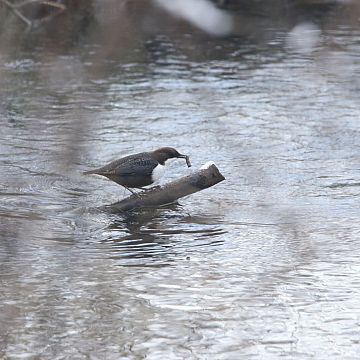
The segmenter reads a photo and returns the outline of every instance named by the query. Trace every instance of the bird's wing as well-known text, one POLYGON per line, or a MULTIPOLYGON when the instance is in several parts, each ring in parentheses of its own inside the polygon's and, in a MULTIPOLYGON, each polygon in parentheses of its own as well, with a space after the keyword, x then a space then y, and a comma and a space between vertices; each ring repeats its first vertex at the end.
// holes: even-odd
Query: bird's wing
POLYGON ((130 160, 125 164, 123 164, 115 169, 115 173, 118 175, 123 176, 138 176, 151 175, 153 170, 158 164, 154 159, 150 158, 143 158, 141 159, 134 159, 130 160))
POLYGON ((109 175, 128 176, 147 175, 151 175, 153 170, 158 164, 157 162, 145 153, 140 153, 138 157, 128 156, 114 161, 97 170, 97 173, 105 176, 109 175))

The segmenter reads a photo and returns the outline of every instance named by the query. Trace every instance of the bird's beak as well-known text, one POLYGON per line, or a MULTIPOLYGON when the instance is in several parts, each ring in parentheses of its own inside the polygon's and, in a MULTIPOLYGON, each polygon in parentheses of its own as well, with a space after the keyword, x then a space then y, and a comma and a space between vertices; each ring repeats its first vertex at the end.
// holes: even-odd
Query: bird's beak
POLYGON ((179 154, 178 158, 184 158, 186 161, 187 166, 190 167, 191 167, 191 163, 189 157, 189 156, 181 154, 179 154))

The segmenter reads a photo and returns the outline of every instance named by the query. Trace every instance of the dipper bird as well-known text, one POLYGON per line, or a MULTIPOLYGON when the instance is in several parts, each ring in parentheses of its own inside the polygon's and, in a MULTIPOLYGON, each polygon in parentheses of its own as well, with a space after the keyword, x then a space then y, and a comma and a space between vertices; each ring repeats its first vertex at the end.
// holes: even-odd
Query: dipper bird
POLYGON ((191 165, 189 158, 187 155, 180 154, 176 149, 169 147, 163 147, 151 152, 144 152, 130 155, 114 161, 100 168, 84 172, 84 174, 95 174, 104 176, 124 187, 132 193, 136 193, 130 188, 137 188, 141 189, 145 186, 151 185, 159 179, 163 175, 165 168, 165 163, 168 159, 175 158, 182 158, 186 159, 187 166, 190 167, 191 165))

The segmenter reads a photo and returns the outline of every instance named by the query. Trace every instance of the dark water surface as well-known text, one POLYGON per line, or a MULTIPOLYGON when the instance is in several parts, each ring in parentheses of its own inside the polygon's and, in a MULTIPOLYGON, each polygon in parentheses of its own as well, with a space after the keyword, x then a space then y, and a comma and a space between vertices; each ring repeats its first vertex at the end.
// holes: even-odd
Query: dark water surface
POLYGON ((99 45, 82 45, 68 53, 40 57, 40 47, 0 56, 1 99, 0 198, 0 307, 0 359, 277 359, 357 359, 360 352, 360 123, 360 31, 349 26, 335 25, 324 33, 318 28, 308 28, 312 47, 296 48, 296 32, 267 28, 268 39, 260 44, 238 37, 205 40, 206 53, 194 56, 191 34, 184 35, 182 47, 168 35, 157 34, 132 47, 129 55, 98 60, 99 45), (181 200, 180 204, 122 216, 99 211, 96 207, 114 202, 127 195, 122 188, 104 179, 81 175, 85 171, 126 154, 170 145, 191 156, 193 168, 187 169, 181 160, 172 164, 163 182, 187 173, 210 160, 215 161, 227 181, 181 200))

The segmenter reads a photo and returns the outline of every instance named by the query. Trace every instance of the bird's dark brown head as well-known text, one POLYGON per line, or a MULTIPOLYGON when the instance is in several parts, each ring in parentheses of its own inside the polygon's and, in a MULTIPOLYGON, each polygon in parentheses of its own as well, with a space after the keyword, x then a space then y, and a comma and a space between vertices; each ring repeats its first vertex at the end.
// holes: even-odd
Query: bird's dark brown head
POLYGON ((164 165, 166 161, 167 160, 173 158, 182 158, 186 159, 186 161, 189 168, 191 165, 189 159, 190 158, 186 155, 180 154, 176 149, 169 147, 164 147, 156 150, 152 152, 153 157, 161 164, 164 165))

